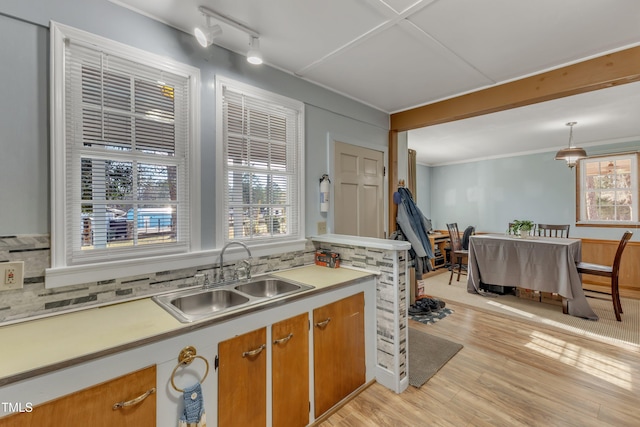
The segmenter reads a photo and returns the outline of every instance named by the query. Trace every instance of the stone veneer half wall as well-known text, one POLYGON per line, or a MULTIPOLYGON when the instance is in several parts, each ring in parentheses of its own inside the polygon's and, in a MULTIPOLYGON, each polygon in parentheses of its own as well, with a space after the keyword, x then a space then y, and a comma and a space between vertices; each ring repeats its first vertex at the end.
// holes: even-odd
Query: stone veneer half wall
POLYGON ((376 302, 376 364, 385 371, 388 371, 390 379, 386 382, 382 377, 377 380, 397 392, 402 392, 408 383, 407 372, 407 309, 406 274, 407 262, 406 257, 407 251, 389 250, 358 246, 348 244, 320 242, 315 241, 316 248, 339 253, 341 265, 356 267, 380 273, 377 281, 376 302))

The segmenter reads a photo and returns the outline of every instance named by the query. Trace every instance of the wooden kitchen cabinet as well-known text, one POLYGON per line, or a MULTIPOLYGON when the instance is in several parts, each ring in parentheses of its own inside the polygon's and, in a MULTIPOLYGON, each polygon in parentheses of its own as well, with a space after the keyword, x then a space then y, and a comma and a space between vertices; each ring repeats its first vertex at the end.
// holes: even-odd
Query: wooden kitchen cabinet
POLYGON ((19 413, 0 418, 0 427, 84 427, 141 426, 156 427, 156 365, 149 367, 45 403, 34 407, 32 411, 19 413), (125 406, 118 408, 114 408, 114 404, 127 402, 125 406))
POLYGON ((266 344, 266 328, 262 328, 219 343, 218 416, 218 427, 231 426, 266 426, 267 378, 267 351, 271 351, 272 361, 271 371, 272 379, 272 426, 305 426, 309 424, 309 371, 308 312, 297 316, 277 322, 271 326, 272 338, 269 350, 266 344))
POLYGON ((267 360, 266 328, 261 328, 219 343, 218 348, 219 371, 218 380, 218 427, 235 426, 266 426, 266 388, 267 360))
POLYGON ((272 325, 272 425, 276 427, 282 426, 293 427, 309 425, 309 317, 307 312, 272 325))
POLYGON ((365 383, 366 371, 364 327, 364 294, 362 292, 318 308, 313 311, 314 343, 314 393, 315 413, 316 419, 345 397, 365 383))

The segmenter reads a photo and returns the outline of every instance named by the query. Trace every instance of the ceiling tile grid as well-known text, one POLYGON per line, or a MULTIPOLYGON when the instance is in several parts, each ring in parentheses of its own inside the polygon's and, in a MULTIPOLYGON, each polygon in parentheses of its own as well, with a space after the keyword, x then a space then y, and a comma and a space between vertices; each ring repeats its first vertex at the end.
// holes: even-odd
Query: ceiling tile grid
MULTIPOLYGON (((112 0, 190 33, 205 21, 197 9, 201 5, 226 15, 261 33, 260 43, 266 63, 339 92, 389 113, 425 104, 559 66, 601 53, 640 42, 640 0, 585 1, 581 0, 538 0, 534 1, 498 0, 327 0, 320 1, 278 0, 266 2, 262 0, 112 0), (380 84, 381 79, 387 80, 389 84, 380 84)), ((214 43, 243 55, 248 48, 248 36, 221 22, 224 32, 214 43)))
POLYGON ((329 58, 308 71, 306 77, 365 101, 372 106, 386 104, 386 109, 397 111, 423 103, 425 98, 436 99, 454 95, 461 90, 465 91, 492 83, 432 39, 417 31, 408 24, 404 23, 389 28, 329 58), (411 90, 407 90, 407 84, 411 84, 411 90))
MULTIPOLYGON (((640 0, 333 0, 311 1, 289 0, 108 0, 191 34, 195 26, 204 24, 205 19, 197 7, 204 6, 228 16, 259 32, 261 49, 266 64, 298 76, 385 112, 392 113, 435 102, 640 44, 640 0)), ((625 88, 614 97, 599 98, 607 89, 583 98, 570 97, 563 101, 513 110, 505 116, 494 114, 437 126, 410 132, 410 143, 433 155, 424 163, 435 164, 487 156, 537 151, 564 145, 564 121, 578 121, 576 136, 589 135, 600 140, 638 136, 639 100, 631 95, 637 89, 625 88), (440 156, 440 146, 448 146, 440 156), (464 126, 474 126, 472 133, 464 126)), ((243 56, 248 49, 248 35, 221 22, 224 33, 213 42, 243 56)))

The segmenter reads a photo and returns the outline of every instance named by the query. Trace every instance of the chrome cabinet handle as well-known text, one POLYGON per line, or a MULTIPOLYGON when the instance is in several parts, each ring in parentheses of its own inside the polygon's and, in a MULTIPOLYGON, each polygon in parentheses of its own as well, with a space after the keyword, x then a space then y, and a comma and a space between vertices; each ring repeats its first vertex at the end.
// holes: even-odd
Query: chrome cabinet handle
POLYGON ((156 388, 152 388, 140 396, 128 401, 120 402, 114 404, 112 408, 114 410, 120 409, 125 407, 132 406, 138 404, 146 399, 147 397, 156 392, 156 388))
POLYGON ((274 340, 273 344, 283 344, 287 342, 293 337, 293 333, 290 333, 289 335, 280 339, 278 339, 274 340))
POLYGON ((331 318, 330 317, 325 320, 317 323, 314 325, 319 328, 323 328, 326 327, 331 320, 331 318))
POLYGON ((262 352, 266 347, 266 344, 262 344, 261 346, 254 350, 248 351, 243 352, 242 355, 243 358, 248 357, 255 356, 262 352))

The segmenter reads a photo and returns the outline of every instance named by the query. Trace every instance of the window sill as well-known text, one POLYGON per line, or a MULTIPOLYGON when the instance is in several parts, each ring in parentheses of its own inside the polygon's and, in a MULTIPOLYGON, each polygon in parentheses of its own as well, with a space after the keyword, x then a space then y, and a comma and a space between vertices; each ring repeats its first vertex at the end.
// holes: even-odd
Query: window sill
POLYGON ((617 223, 605 222, 577 222, 575 227, 582 227, 605 228, 630 228, 628 227, 637 228, 640 226, 640 222, 621 222, 617 223))
MULTIPOLYGON (((148 274, 164 271, 203 266, 211 266, 219 261, 220 247, 212 250, 144 258, 65 267, 45 269, 45 288, 50 289, 80 284, 148 274)), ((304 250, 306 243, 306 239, 300 239, 286 242, 266 243, 250 246, 253 258, 273 255, 281 253, 304 250)), ((229 252, 225 254, 225 260, 234 261, 234 254, 238 254, 238 259, 245 255, 236 248, 230 248, 229 252)))

